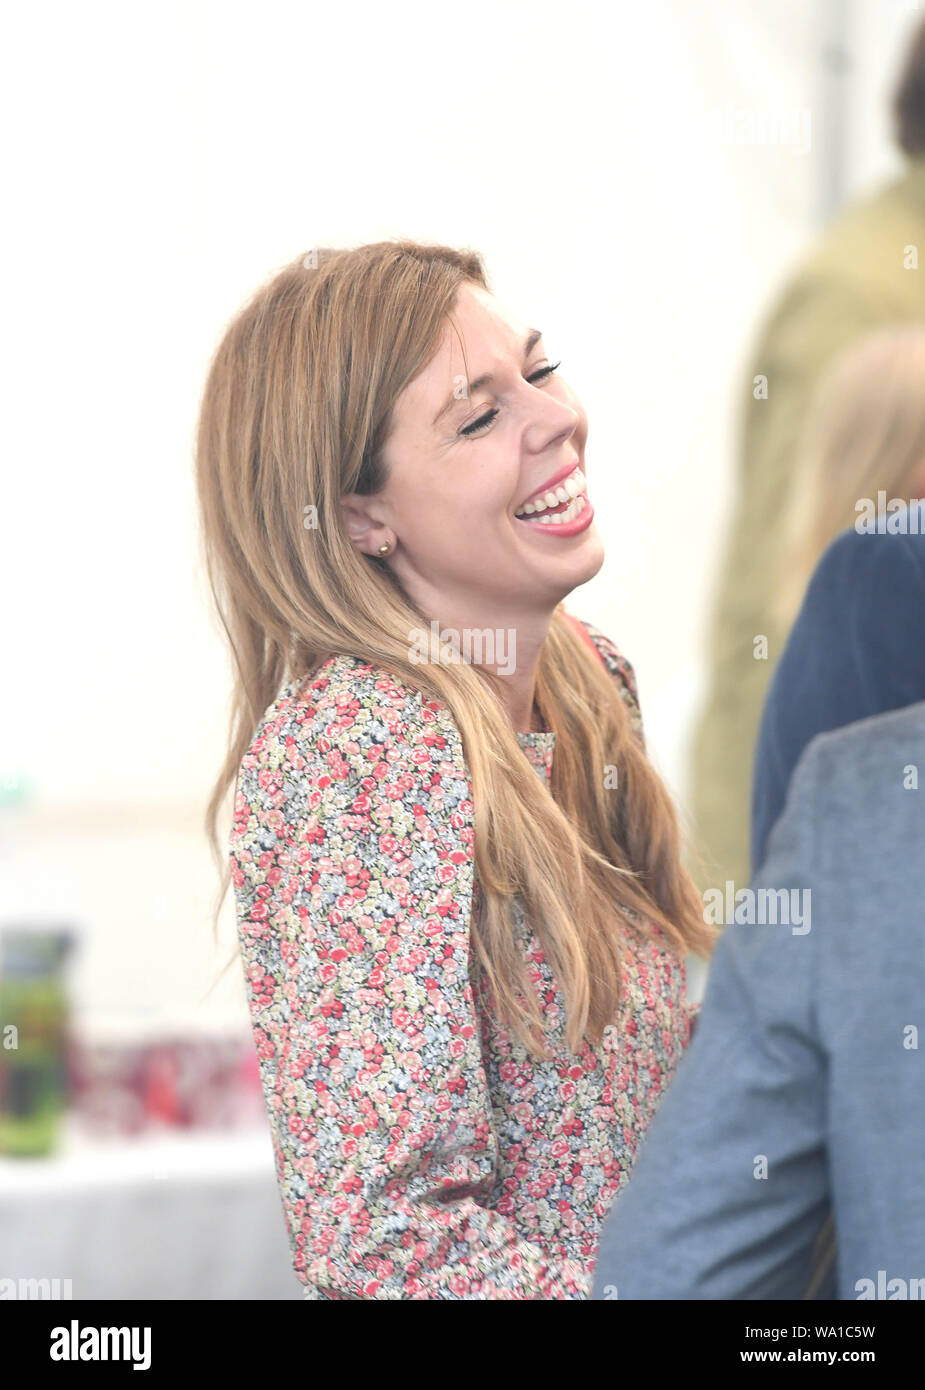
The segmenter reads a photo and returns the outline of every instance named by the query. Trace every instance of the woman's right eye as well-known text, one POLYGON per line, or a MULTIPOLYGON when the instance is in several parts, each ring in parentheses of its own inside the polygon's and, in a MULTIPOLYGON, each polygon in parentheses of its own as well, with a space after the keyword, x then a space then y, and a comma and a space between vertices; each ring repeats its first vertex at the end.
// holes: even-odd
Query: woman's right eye
POLYGON ((493 408, 484 415, 459 431, 461 435, 469 436, 478 432, 492 422, 499 412, 497 408, 493 408))

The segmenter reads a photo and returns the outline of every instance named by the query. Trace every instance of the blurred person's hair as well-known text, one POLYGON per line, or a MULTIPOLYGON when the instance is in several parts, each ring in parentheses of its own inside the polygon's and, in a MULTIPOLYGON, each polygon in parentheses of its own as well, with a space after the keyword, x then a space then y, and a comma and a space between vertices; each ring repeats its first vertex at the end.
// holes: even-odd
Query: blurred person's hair
POLYGON ((916 29, 910 45, 907 49, 893 101, 896 140, 907 155, 914 158, 925 153, 925 20, 916 29))
MULTIPOLYGON (((622 929, 663 934, 674 950, 710 953, 717 932, 704 921, 702 901, 679 859, 679 825, 671 799, 636 737, 614 679, 589 650, 560 607, 554 614, 538 665, 537 704, 557 743, 551 787, 542 782, 524 755, 499 696, 498 678, 478 664, 414 663, 410 635, 431 621, 409 599, 383 560, 360 553, 347 535, 338 499, 349 493, 377 494, 388 481, 384 450, 397 397, 438 351, 461 284, 488 286, 479 254, 400 240, 344 249, 319 248, 278 272, 232 320, 212 359, 201 403, 196 450, 196 473, 207 565, 214 600, 232 652, 234 686, 229 748, 207 810, 206 829, 220 868, 218 816, 262 717, 288 680, 305 682, 330 657, 343 654, 388 671, 402 683, 447 706, 460 733, 473 788, 475 862, 483 908, 473 926, 474 963, 487 975, 497 1011, 535 1056, 543 1020, 512 925, 512 897, 519 892, 567 1003, 569 1047, 577 1051, 583 1034, 598 1043, 622 999, 622 929), (620 794, 604 787, 605 766, 619 764, 620 794), (318 529, 304 527, 305 506, 317 506, 318 529)), ((215 920, 231 879, 226 862, 215 920)))
POLYGON ((817 562, 833 539, 860 519, 858 504, 867 499, 878 508, 878 492, 907 503, 925 494, 925 324, 887 328, 852 344, 835 358, 817 386, 802 436, 791 509, 785 521, 775 605, 776 619, 787 628, 795 617, 817 562))

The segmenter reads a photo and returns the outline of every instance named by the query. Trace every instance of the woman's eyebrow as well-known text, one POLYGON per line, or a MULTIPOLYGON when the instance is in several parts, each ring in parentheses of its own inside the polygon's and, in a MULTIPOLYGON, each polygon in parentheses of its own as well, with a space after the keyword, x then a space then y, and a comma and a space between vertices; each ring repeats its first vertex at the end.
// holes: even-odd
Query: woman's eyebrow
MULTIPOLYGON (((432 425, 436 425, 443 415, 455 405, 466 399, 476 391, 494 380, 493 374, 489 373, 480 376, 469 382, 466 396, 458 396, 453 392, 434 418, 432 425)), ((541 330, 531 329, 525 339, 523 355, 525 361, 537 343, 543 335, 541 330)))

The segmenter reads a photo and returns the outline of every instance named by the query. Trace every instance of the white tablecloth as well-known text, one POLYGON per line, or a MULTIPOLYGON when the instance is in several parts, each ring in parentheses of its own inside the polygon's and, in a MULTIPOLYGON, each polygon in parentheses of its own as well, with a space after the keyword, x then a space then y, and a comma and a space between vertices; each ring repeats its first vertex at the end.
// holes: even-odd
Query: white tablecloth
POLYGON ((0 1279, 70 1279, 73 1299, 301 1299, 303 1289, 292 1268, 268 1128, 255 1131, 166 1136, 135 1141, 94 1143, 69 1131, 59 1154, 46 1160, 20 1160, 0 1156, 0 1279))

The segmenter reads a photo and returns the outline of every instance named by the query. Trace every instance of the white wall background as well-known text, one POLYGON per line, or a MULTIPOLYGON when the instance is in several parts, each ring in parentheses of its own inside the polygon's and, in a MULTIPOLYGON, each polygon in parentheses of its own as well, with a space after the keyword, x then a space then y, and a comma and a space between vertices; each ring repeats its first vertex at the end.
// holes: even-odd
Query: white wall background
POLYGON ((197 400, 210 350, 241 300, 274 269, 309 247, 408 235, 481 248, 497 295, 527 321, 538 322, 589 412, 588 468, 609 560, 571 606, 618 641, 638 669, 651 752, 682 799, 685 744, 700 686, 705 620, 730 493, 744 352, 761 311, 813 232, 825 188, 859 195, 895 168, 884 108, 900 47, 921 8, 884 0, 648 0, 648 4, 507 0, 482 13, 420 0, 393 6, 257 3, 38 3, 8 16, 0 89, 7 138, 3 363, 6 462, 2 557, 5 676, 0 692, 0 773, 28 775, 33 805, 0 846, 0 915, 52 907, 90 928, 75 978, 81 1011, 96 1019, 244 1018, 236 972, 200 1003, 220 962, 207 937, 214 873, 196 824, 222 753, 229 681, 224 650, 208 609, 198 560, 191 455, 197 400), (809 111, 814 137, 803 150, 786 123, 809 111), (847 99, 845 123, 826 123, 833 86, 847 99), (848 59, 842 77, 825 66, 834 39, 848 59), (749 118, 765 136, 742 142, 749 118))

